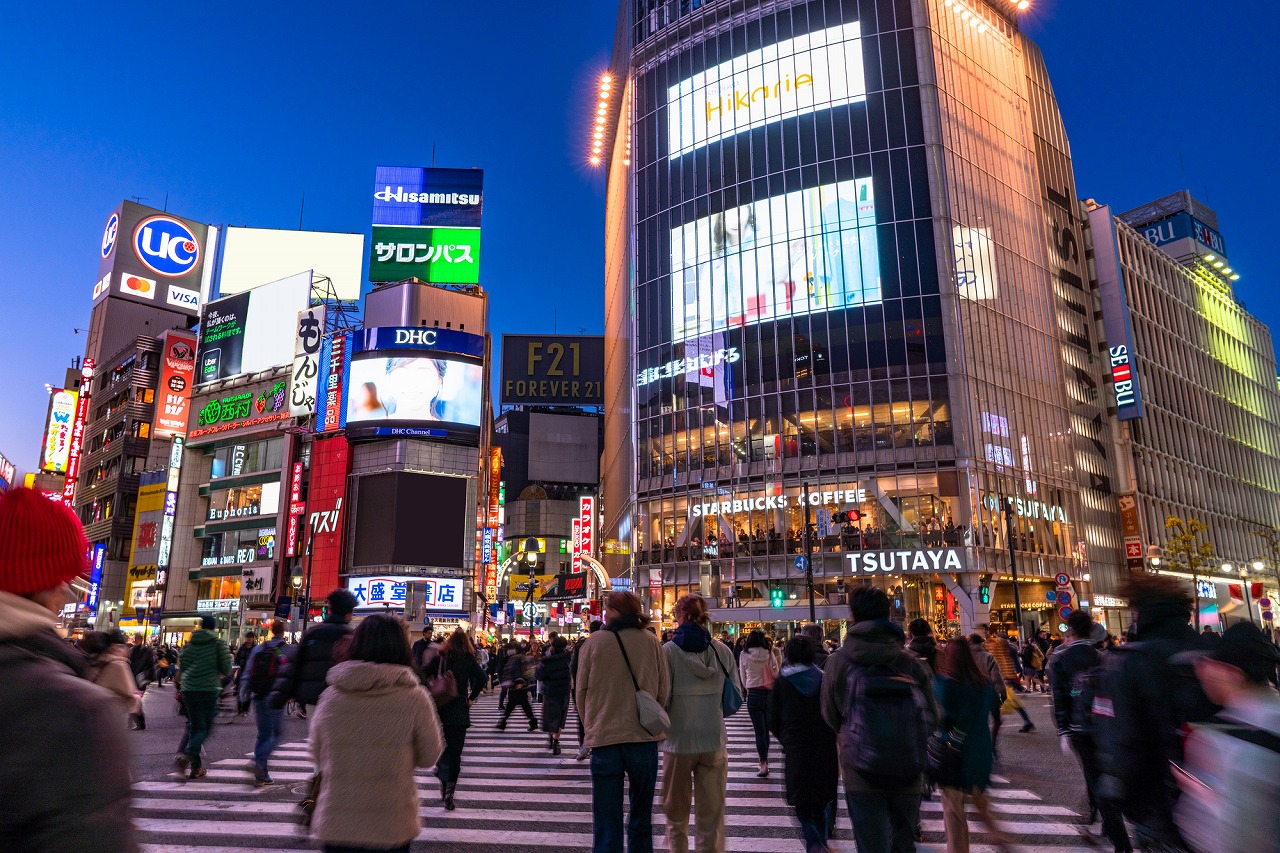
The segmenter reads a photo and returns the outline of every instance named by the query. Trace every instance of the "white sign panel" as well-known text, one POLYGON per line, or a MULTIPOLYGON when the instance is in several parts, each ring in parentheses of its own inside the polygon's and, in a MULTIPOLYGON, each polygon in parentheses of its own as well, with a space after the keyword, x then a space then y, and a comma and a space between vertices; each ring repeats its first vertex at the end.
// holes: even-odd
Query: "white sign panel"
POLYGON ((723 138, 730 137, 756 127, 843 104, 864 100, 866 91, 860 41, 860 25, 855 22, 788 39, 745 54, 687 78, 669 89, 669 157, 676 157, 723 138))
POLYGON ((315 400, 318 383, 319 358, 326 317, 326 308, 321 306, 300 311, 297 316, 295 344, 295 355, 292 369, 289 408, 290 415, 295 417, 312 415, 315 411, 315 400))
POLYGON ((196 608, 197 612, 218 612, 238 610, 240 599, 235 598, 232 599, 198 600, 196 608))
POLYGON ((220 294, 226 296, 252 289, 265 282, 284 278, 305 270, 314 270, 316 277, 330 279, 337 299, 353 301, 360 298, 364 253, 364 234, 231 227, 226 230, 219 284, 220 294))
POLYGON ((464 610, 464 583, 463 579, 432 577, 406 576, 376 576, 372 577, 355 577, 347 579, 347 589, 355 596, 358 609, 386 608, 391 609, 404 609, 408 600, 408 585, 412 584, 421 589, 425 589, 424 606, 429 610, 464 610))
POLYGON ((268 596, 272 594, 273 590, 274 564, 254 565, 247 566, 243 569, 241 586, 242 596, 268 596))

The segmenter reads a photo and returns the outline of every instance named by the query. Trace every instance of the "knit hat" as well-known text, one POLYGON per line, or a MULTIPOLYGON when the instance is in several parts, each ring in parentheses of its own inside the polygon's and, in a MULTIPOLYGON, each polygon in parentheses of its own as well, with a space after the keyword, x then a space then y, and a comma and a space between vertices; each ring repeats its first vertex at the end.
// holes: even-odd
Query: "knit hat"
POLYGON ((52 589, 85 573, 88 567, 88 544, 81 523, 72 510, 60 501, 52 500, 31 489, 15 488, 0 496, 0 591, 23 596, 52 589))

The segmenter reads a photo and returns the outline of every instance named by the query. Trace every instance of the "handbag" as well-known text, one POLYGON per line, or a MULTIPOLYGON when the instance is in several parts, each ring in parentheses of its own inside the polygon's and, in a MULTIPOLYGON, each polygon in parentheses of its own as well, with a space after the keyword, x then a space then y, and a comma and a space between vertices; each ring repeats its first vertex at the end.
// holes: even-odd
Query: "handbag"
POLYGON ((298 805, 303 813, 300 824, 305 827, 310 827, 313 814, 317 804, 321 783, 321 775, 318 771, 311 779, 308 792, 298 805))
POLYGON ((718 653, 713 646, 712 650, 725 677, 721 698, 722 716, 726 718, 730 717, 738 711, 744 703, 744 696, 732 679, 718 653))
POLYGON ((665 709, 650 692, 641 689, 636 678, 624 645, 617 631, 612 631, 617 641, 635 688, 636 704, 640 724, 650 735, 657 736, 665 735, 671 725, 670 719, 665 709))
POLYGON ((426 687, 437 708, 441 708, 449 704, 458 697, 457 681, 453 671, 447 667, 444 656, 437 656, 433 664, 437 674, 426 678, 426 687))
POLYGON ((954 729, 949 732, 940 730, 934 732, 928 739, 926 747, 926 755, 927 761, 926 774, 931 781, 938 786, 958 789, 964 789, 962 749, 966 735, 962 730, 954 729))

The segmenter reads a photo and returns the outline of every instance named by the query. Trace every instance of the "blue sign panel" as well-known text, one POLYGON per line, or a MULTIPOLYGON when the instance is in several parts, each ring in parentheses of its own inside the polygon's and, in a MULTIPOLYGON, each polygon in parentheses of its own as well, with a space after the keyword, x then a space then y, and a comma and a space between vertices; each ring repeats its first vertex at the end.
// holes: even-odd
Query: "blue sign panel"
POLYGON ((358 351, 371 351, 395 349, 433 350, 454 353, 483 359, 485 349, 485 337, 451 329, 404 327, 378 327, 364 330, 358 341, 358 351))
POLYGON ((1090 227, 1094 236, 1095 257, 1100 300, 1107 343, 1108 366, 1115 396, 1117 418, 1121 420, 1139 419, 1144 415, 1130 315, 1121 266, 1114 219, 1109 206, 1102 206, 1089 211, 1090 227))
POLYGON ((86 603, 87 608, 92 612, 96 612, 99 598, 99 591, 103 573, 105 560, 106 545, 101 543, 93 546, 92 555, 92 569, 86 603))
POLYGON ((457 169, 378 166, 375 175, 373 225, 390 225, 479 228, 481 223, 483 171, 476 169, 457 169))
POLYGON ((1193 238, 1207 249, 1220 255, 1226 255, 1225 242, 1221 235, 1204 223, 1185 212, 1181 212, 1137 229, 1149 242, 1158 247, 1189 237, 1193 238))

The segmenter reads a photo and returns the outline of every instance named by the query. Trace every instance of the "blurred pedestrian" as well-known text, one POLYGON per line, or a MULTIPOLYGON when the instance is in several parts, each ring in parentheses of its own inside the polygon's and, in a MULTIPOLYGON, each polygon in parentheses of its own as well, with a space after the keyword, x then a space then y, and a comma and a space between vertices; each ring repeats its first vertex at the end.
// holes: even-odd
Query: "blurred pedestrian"
POLYGON ((327 853, 353 853, 359 851, 406 853, 421 829, 415 769, 435 765, 445 746, 436 708, 412 665, 411 652, 406 629, 396 618, 379 613, 365 617, 355 631, 347 653, 349 658, 329 668, 326 678, 331 688, 320 696, 310 726, 309 742, 319 780, 311 832, 327 853))
POLYGON ((356 602, 354 595, 346 589, 333 589, 326 598, 327 616, 320 624, 308 625, 304 628, 292 668, 292 679, 287 697, 295 700, 299 709, 298 717, 306 719, 306 707, 315 705, 327 686, 327 674, 337 661, 335 647, 352 633, 351 621, 356 602))
POLYGON ((129 666, 139 697, 135 712, 132 716, 133 727, 143 731, 146 727, 143 699, 147 687, 157 679, 157 666, 155 656, 151 648, 146 643, 142 632, 133 635, 133 644, 128 650, 129 666))
POLYGON ((1177 824, 1191 847, 1198 852, 1275 850, 1280 844, 1280 697, 1270 686, 1280 654, 1253 623, 1238 623, 1226 630, 1211 651, 1195 660, 1195 672, 1209 699, 1222 708, 1209 722, 1193 725, 1185 744, 1185 761, 1177 777, 1183 794, 1176 808, 1177 824))
POLYGON ((1008 688, 998 664, 992 655, 987 651, 984 638, 977 632, 968 637, 974 659, 979 669, 987 676, 993 691, 993 701, 990 712, 991 720, 991 741, 993 758, 998 758, 998 739, 1002 724, 1002 706, 1008 695, 1008 688))
POLYGON ((82 642, 82 648, 90 657, 89 680, 111 691, 127 714, 132 724, 142 704, 128 661, 128 649, 123 634, 118 631, 93 631, 87 633, 82 642))
POLYGON ((739 663, 740 681, 746 691, 746 702, 755 737, 755 745, 759 761, 757 777, 768 777, 769 735, 767 725, 767 715, 770 691, 781 667, 780 656, 771 647, 762 629, 753 629, 747 637, 739 663))
POLYGON ((628 592, 614 591, 605 600, 606 628, 588 637, 580 654, 575 703, 586 729, 586 746, 591 749, 593 824, 593 853, 624 853, 623 791, 625 778, 629 799, 629 815, 624 833, 627 853, 653 853, 652 808, 658 772, 658 744, 666 733, 653 733, 641 723, 637 693, 645 691, 660 705, 666 706, 670 690, 670 676, 665 656, 656 636, 647 630, 650 622, 638 597, 628 592))
POLYGON ((217 699, 223 687, 223 680, 231 675, 232 660, 227 643, 214 633, 217 626, 216 619, 207 613, 201 619, 201 627, 194 632, 179 657, 181 699, 188 718, 188 734, 184 751, 175 756, 175 765, 184 772, 189 766, 191 780, 208 775, 202 765, 201 748, 212 732, 217 710, 217 699))
POLYGON ((667 848, 674 853, 688 853, 688 828, 691 805, 695 811, 695 850, 699 853, 722 853, 725 849, 725 804, 728 773, 727 734, 722 712, 722 697, 726 678, 732 678, 740 693, 731 650, 711 637, 706 602, 699 594, 686 594, 677 601, 674 612, 678 627, 663 648, 670 675, 670 697, 667 705, 672 723, 663 742, 662 801, 667 820, 667 848))
POLYGON ((543 687, 542 729, 548 736, 548 747, 554 755, 561 755, 560 739, 562 730, 566 724, 571 686, 570 657, 567 650, 568 642, 564 637, 557 635, 549 644, 548 651, 537 666, 536 679, 543 687))
POLYGON ((1193 600, 1183 581, 1169 576, 1135 573, 1122 584, 1119 594, 1127 598, 1137 614, 1134 639, 1108 654, 1093 706, 1098 729, 1102 771, 1098 795, 1118 800, 1133 830, 1135 847, 1181 850, 1186 846, 1172 817, 1179 792, 1170 768, 1183 758, 1182 740, 1185 725, 1208 719, 1215 711, 1196 678, 1193 664, 1179 655, 1203 648, 1189 622, 1193 600))
POLYGON ((985 642, 985 647, 996 661, 1007 689, 1001 711, 1009 710, 1016 711, 1025 722, 1019 731, 1026 734, 1036 728, 1018 697, 1018 693, 1023 691, 1021 661, 1007 634, 1003 632, 990 632, 985 642))
POLYGON ((909 623, 908 628, 910 639, 907 648, 929 667, 930 673, 935 673, 937 669, 936 665, 938 650, 932 625, 926 620, 921 618, 916 618, 909 623))
MULTIPOLYGON (((593 619, 588 625, 588 634, 578 638, 574 645, 570 664, 573 692, 576 693, 578 667, 580 658, 580 652, 588 636, 602 629, 604 623, 598 619, 593 619)), ((589 757, 591 751, 585 745, 585 730, 581 714, 577 713, 577 730, 579 749, 575 760, 582 761, 589 757)), ((576 709, 576 697, 574 700, 576 709)))
POLYGON ((521 641, 514 652, 508 655, 503 678, 503 687, 507 694, 505 707, 497 725, 499 731, 505 730, 507 723, 515 708, 519 707, 528 719, 528 731, 535 731, 538 725, 531 703, 531 694, 536 666, 529 642, 521 641))
POLYGON ((994 696, 988 675, 977 666, 970 643, 960 641, 947 644, 939 654, 937 675, 935 681, 940 714, 939 730, 960 748, 959 778, 955 780, 939 780, 948 853, 966 853, 970 850, 968 822, 965 809, 966 798, 973 802, 998 851, 1012 851, 1007 835, 994 819, 985 791, 990 785, 993 757, 987 721, 994 696), (957 781, 957 785, 948 785, 947 781, 957 781))
POLYGON ((273 783, 268 770, 269 759, 282 738, 283 702, 277 707, 272 705, 270 698, 277 685, 287 685, 291 672, 289 649, 283 639, 286 624, 278 618, 270 624, 271 638, 256 646, 246 662, 245 688, 254 709, 257 732, 254 754, 254 787, 263 787, 273 783))
POLYGON ((1128 853, 1132 847, 1118 803, 1098 796, 1100 769, 1096 732, 1092 707, 1097 681, 1101 676, 1102 656, 1096 645, 1101 635, 1105 635, 1105 629, 1093 622, 1088 612, 1076 609, 1067 619, 1066 643, 1049 659, 1048 669, 1055 719, 1064 755, 1078 757, 1083 772, 1090 812, 1088 821, 1091 826, 1101 814, 1103 832, 1118 853, 1128 853))
POLYGON ((85 679, 89 661, 54 631, 63 606, 78 600, 68 583, 87 571, 88 544, 78 517, 62 503, 22 487, 0 494, 0 757, 0 848, 26 853, 135 853, 138 847, 129 814, 131 793, 130 760, 120 706, 108 691, 85 679))
POLYGON ((839 767, 835 734, 822 718, 820 700, 823 672, 816 664, 815 645, 809 634, 791 638, 784 648, 784 662, 770 697, 769 714, 769 729, 783 746, 786 801, 793 808, 800 826, 806 853, 828 853, 830 836, 829 831, 835 819, 839 767))
POLYGON ((886 593, 878 587, 866 586, 855 589, 848 598, 853 623, 840 650, 828 658, 821 687, 822 717, 837 734, 841 775, 858 853, 885 853, 914 850, 924 775, 926 742, 937 717, 930 672, 916 656, 905 649, 905 637, 900 628, 889 620, 890 604, 886 593))
POLYGON ((435 773, 441 784, 441 798, 446 810, 454 811, 456 786, 459 778, 467 730, 471 724, 470 708, 484 687, 487 679, 476 658, 474 648, 466 632, 458 627, 446 640, 435 657, 428 664, 423 676, 428 680, 439 677, 452 678, 455 692, 454 696, 443 701, 437 700, 437 710, 444 740, 444 750, 435 766, 435 773))
POLYGON ((424 672, 438 654, 440 645, 433 638, 433 624, 428 618, 423 624, 420 638, 414 641, 412 648, 412 654, 414 665, 420 672, 424 672))
POLYGON ((812 641, 814 653, 814 665, 820 669, 824 666, 829 654, 824 644, 824 634, 822 625, 818 623, 809 623, 801 627, 801 633, 812 641))

